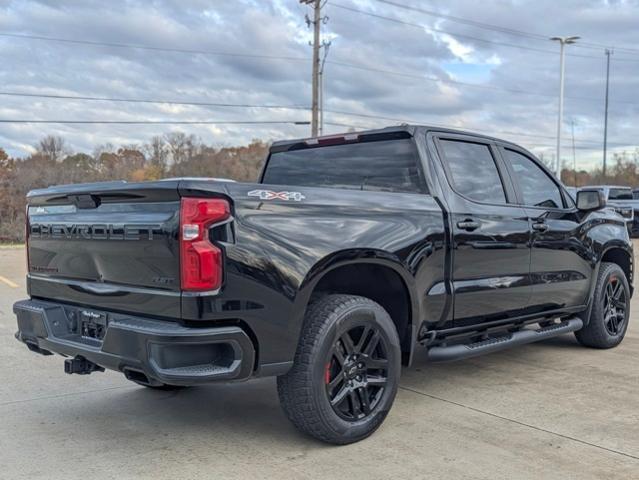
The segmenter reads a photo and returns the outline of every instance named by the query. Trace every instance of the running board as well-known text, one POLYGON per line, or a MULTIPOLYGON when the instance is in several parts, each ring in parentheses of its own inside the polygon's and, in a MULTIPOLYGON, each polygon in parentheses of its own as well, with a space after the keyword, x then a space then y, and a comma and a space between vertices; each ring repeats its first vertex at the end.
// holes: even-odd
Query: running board
POLYGON ((555 337, 567 333, 576 331, 582 328, 584 322, 579 318, 573 318, 562 322, 534 330, 530 329, 524 329, 511 333, 468 344, 459 344, 448 346, 439 346, 433 347, 428 350, 428 359, 433 362, 441 362, 471 358, 476 356, 499 351, 515 346, 531 343, 555 337))

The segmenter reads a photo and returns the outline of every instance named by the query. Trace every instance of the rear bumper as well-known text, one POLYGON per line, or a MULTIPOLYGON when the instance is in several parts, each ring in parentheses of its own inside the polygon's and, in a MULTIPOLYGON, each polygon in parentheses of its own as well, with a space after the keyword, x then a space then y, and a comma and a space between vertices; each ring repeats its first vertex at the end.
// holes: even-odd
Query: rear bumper
POLYGON ((216 381, 240 380, 248 378, 253 372, 255 353, 251 340, 241 328, 233 326, 209 328, 190 328, 171 322, 115 314, 37 300, 24 300, 14 304, 13 310, 17 317, 18 327, 16 338, 26 344, 30 350, 43 354, 56 353, 70 357, 82 357, 102 367, 122 372, 131 380, 149 384, 192 385, 216 381), (82 326, 87 311, 106 325, 101 339, 83 336, 82 326))

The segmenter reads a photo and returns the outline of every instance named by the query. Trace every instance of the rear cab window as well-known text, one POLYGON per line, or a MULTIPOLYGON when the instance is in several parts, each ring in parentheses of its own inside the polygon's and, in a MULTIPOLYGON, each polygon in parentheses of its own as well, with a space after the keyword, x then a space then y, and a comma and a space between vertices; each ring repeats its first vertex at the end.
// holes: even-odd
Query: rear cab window
POLYGON ((270 154, 262 179, 262 183, 271 184, 348 189, 368 191, 419 193, 428 193, 417 150, 412 137, 372 140, 363 137, 360 141, 335 145, 324 145, 296 148, 285 151, 276 151, 270 154))
POLYGON ((610 200, 633 200, 633 191, 629 188, 610 188, 608 198, 610 200))

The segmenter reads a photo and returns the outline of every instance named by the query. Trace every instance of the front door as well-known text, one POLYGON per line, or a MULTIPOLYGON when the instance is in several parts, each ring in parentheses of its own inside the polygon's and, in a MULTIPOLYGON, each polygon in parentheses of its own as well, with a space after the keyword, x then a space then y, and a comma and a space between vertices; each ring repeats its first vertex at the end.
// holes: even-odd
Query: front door
POLYGON ((530 304, 531 309, 535 311, 548 311, 584 305, 587 301, 590 286, 589 279, 592 273, 591 260, 587 249, 580 239, 580 219, 573 202, 567 195, 562 194, 562 190, 552 176, 535 160, 525 151, 506 146, 500 149, 503 158, 510 170, 521 201, 531 222, 532 231, 531 272, 531 280, 532 286, 530 304))
POLYGON ((514 203, 516 199, 511 181, 494 144, 469 137, 457 136, 441 136, 436 141, 439 154, 443 161, 447 179, 453 191, 448 201, 451 218, 453 241, 453 285, 455 326, 466 326, 515 315, 528 305, 530 294, 529 270, 530 266, 530 225, 525 210, 514 203))

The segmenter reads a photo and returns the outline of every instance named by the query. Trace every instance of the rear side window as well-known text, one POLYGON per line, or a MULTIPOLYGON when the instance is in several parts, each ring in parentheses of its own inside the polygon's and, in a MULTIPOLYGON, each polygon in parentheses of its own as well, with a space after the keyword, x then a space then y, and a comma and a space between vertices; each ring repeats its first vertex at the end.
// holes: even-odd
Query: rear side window
POLYGON ((427 191, 418 163, 419 159, 413 141, 408 138, 329 146, 325 146, 273 153, 270 157, 263 178, 263 183, 303 186, 340 188, 373 191, 403 192, 426 193, 427 191))
POLYGON ((514 173, 522 191, 524 203, 525 205, 552 208, 562 208, 563 204, 562 197, 558 186, 533 160, 513 150, 505 149, 506 155, 512 166, 514 173))
POLYGON ((506 203, 505 193, 497 167, 489 147, 484 144, 452 140, 440 140, 444 155, 446 161, 452 177, 452 182, 456 191, 473 200, 489 203, 506 203))
POLYGON ((609 200, 633 200, 633 194, 631 189, 611 188, 609 191, 609 200))

